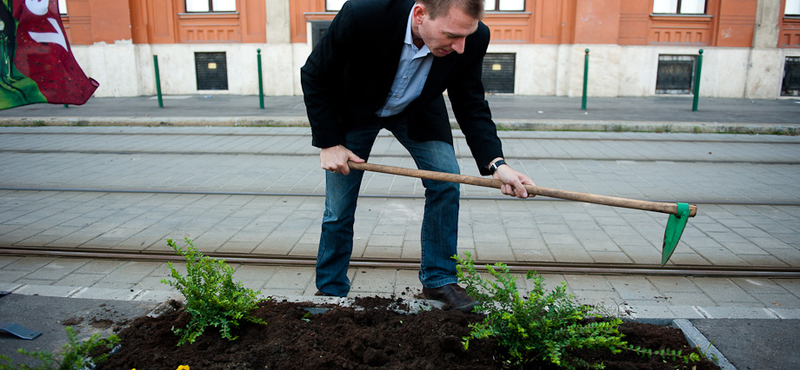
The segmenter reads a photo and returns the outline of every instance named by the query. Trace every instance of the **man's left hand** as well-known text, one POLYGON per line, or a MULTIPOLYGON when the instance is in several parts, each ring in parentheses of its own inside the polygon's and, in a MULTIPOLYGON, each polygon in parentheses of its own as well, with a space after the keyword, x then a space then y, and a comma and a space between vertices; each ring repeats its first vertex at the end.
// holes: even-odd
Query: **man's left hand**
POLYGON ((495 179, 499 179, 505 184, 501 186, 502 193, 510 196, 514 196, 520 198, 527 198, 529 195, 524 185, 535 185, 533 181, 526 175, 516 171, 508 165, 500 165, 492 176, 495 179))

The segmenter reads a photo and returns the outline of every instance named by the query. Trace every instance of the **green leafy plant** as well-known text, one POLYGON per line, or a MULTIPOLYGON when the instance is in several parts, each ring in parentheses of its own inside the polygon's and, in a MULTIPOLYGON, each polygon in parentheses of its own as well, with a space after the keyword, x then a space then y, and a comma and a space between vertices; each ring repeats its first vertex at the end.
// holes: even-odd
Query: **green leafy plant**
POLYGON ((493 280, 484 279, 478 272, 469 252, 464 259, 454 256, 458 262, 457 269, 459 280, 465 284, 467 292, 479 302, 475 310, 486 312, 486 317, 483 322, 470 325, 471 335, 463 338, 464 349, 468 349, 470 339, 496 338, 500 346, 508 352, 507 364, 518 366, 534 361, 548 361, 566 369, 604 369, 603 363, 591 363, 571 355, 573 351, 581 349, 606 349, 616 354, 624 350, 648 357, 658 356, 673 361, 679 361, 688 364, 700 361, 700 356, 696 353, 684 354, 680 351, 666 349, 656 350, 631 346, 623 340, 618 328, 622 322, 619 318, 605 318, 592 312, 592 306, 574 304, 574 297, 566 292, 566 282, 547 293, 544 288, 544 279, 534 271, 527 271, 526 279, 531 281, 533 286, 527 297, 520 295, 516 281, 505 264, 485 265, 493 280))
POLYGON ((479 301, 477 310, 487 312, 483 322, 471 325, 471 336, 463 338, 464 348, 468 349, 470 339, 497 338, 499 345, 507 350, 509 358, 505 361, 518 366, 535 360, 549 361, 566 369, 589 368, 603 368, 602 364, 590 363, 570 355, 571 350, 606 348, 618 354, 626 344, 618 330, 621 320, 617 318, 606 321, 588 321, 583 319, 594 316, 589 306, 573 303, 572 296, 567 294, 565 283, 546 294, 544 287, 544 278, 532 271, 527 272, 526 279, 532 280, 533 288, 526 299, 517 290, 516 277, 510 275, 508 267, 501 263, 485 266, 495 280, 486 280, 479 275, 469 252, 464 259, 454 256, 458 263, 457 269, 459 280, 466 284, 467 292, 479 301))
POLYGON ((625 350, 633 352, 646 357, 651 358, 654 356, 659 356, 663 359, 668 359, 672 361, 681 361, 686 364, 699 361, 700 357, 697 353, 693 352, 686 355, 682 353, 682 350, 677 350, 665 349, 655 350, 644 348, 638 346, 634 347, 626 345, 625 350))
POLYGON ((23 349, 18 349, 18 352, 24 355, 33 357, 41 362, 40 366, 34 367, 22 364, 15 367, 7 356, 0 355, 0 360, 6 363, 0 363, 0 370, 77 370, 93 368, 95 364, 103 362, 107 359, 108 354, 103 354, 93 358, 89 355, 103 346, 107 349, 111 349, 120 341, 116 335, 112 335, 107 338, 103 339, 100 334, 95 334, 87 340, 82 342, 78 340, 76 331, 69 326, 66 329, 68 339, 68 343, 64 345, 60 358, 53 354, 44 351, 30 352, 23 349))
POLYGON ((716 364, 718 364, 719 360, 715 353, 711 352, 711 348, 713 345, 715 340, 712 340, 705 349, 703 349, 699 346, 696 347, 699 353, 705 358, 709 359, 716 364))
POLYGON ((224 260, 214 259, 203 255, 188 238, 184 238, 188 249, 185 251, 172 240, 167 240, 168 245, 185 258, 187 273, 185 277, 178 272, 172 263, 168 262, 173 280, 162 279, 162 283, 176 288, 186 299, 185 310, 192 316, 186 328, 172 328, 173 332, 180 336, 178 346, 188 343, 193 343, 210 325, 219 329, 222 337, 234 341, 237 337, 232 335, 232 329, 238 327, 241 319, 266 326, 266 322, 254 316, 250 312, 256 308, 260 302, 266 300, 257 298, 260 292, 244 287, 242 283, 233 281, 234 269, 227 265, 224 260))

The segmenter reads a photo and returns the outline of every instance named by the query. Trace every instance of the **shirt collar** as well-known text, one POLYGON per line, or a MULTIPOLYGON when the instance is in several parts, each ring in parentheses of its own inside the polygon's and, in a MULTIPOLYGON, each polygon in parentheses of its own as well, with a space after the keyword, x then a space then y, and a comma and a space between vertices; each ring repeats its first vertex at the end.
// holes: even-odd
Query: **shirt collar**
MULTIPOLYGON (((412 8, 408 18, 407 27, 405 37, 405 41, 404 39, 405 44, 411 45, 416 51, 417 47, 413 42, 412 27, 414 7, 415 8, 420 5, 416 4, 412 8)), ((422 45, 424 46, 418 50, 423 54, 421 55, 426 55, 430 53, 430 51, 426 45, 422 45)))

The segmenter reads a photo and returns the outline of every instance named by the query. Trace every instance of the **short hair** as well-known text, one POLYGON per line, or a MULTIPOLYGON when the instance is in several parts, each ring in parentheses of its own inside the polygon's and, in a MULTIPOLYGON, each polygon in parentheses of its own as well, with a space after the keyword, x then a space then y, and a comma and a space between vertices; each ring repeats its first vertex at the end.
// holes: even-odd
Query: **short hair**
POLYGON ((432 20, 433 19, 441 15, 446 15, 450 8, 454 6, 457 7, 463 11, 469 16, 475 19, 482 19, 485 12, 485 7, 484 0, 417 0, 417 2, 425 5, 432 20))

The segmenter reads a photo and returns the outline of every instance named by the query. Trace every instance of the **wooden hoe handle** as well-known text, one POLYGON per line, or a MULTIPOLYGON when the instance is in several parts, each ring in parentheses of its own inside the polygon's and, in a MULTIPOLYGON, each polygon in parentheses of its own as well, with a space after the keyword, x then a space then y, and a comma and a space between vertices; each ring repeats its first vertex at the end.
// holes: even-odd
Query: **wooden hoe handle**
MULTIPOLYGON (((525 185, 529 195, 541 195, 554 198, 597 204, 671 214, 678 214, 678 203, 655 202, 577 192, 531 185, 525 185)), ((351 169, 405 176, 440 181, 444 181, 499 189, 504 184, 500 180, 471 176, 390 166, 367 163, 357 163, 351 161, 347 163, 351 169)), ((690 217, 694 217, 697 212, 696 205, 690 205, 690 217)))

